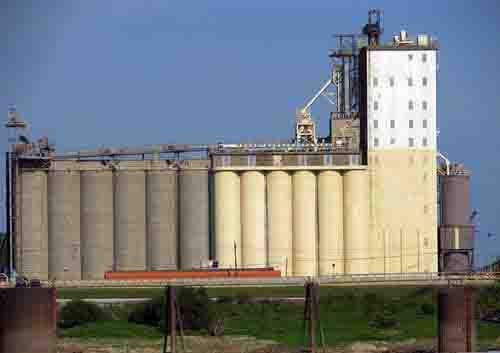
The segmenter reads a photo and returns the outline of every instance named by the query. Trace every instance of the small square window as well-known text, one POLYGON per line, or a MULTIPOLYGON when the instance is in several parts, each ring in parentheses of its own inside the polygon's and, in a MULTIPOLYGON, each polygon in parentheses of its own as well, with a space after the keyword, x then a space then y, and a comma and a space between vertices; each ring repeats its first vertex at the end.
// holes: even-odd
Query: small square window
POLYGON ((428 145, 428 141, 426 137, 424 137, 422 141, 422 145, 425 147, 429 146, 428 145))
POLYGON ((423 86, 427 86, 428 82, 428 81, 427 77, 423 77, 422 80, 422 84, 423 86))
POLYGON ((389 79, 389 83, 391 87, 393 87, 395 83, 395 81, 394 77, 390 77, 389 79))
POLYGON ((409 147, 414 147, 414 141, 415 143, 414 138, 410 138, 408 139, 409 143, 409 147))
POLYGON ((423 53, 425 54, 422 54, 422 62, 425 62, 423 63, 427 62, 427 54, 423 53))
POLYGON ((413 101, 410 100, 408 103, 408 108, 409 110, 413 110, 414 109, 414 105, 413 101))
POLYGON ((425 129, 426 129, 428 125, 427 120, 428 119, 424 119, 422 123, 422 127, 425 129))
POLYGON ((373 126, 374 128, 378 128, 378 120, 373 120, 373 126))
POLYGON ((411 61, 413 60, 413 54, 408 54, 408 60, 411 61))
POLYGON ((423 110, 427 110, 428 106, 427 101, 423 101, 422 104, 422 108, 423 110))
POLYGON ((374 146, 377 147, 379 146, 379 139, 378 138, 374 138, 374 146))
POLYGON ((395 120, 390 120, 390 128, 395 128, 395 120))
POLYGON ((390 139, 390 144, 393 145, 396 143, 396 139, 393 137, 391 138, 390 139))
POLYGON ((413 86, 413 80, 410 76, 408 79, 408 86, 411 86, 409 87, 413 86))
POLYGON ((374 110, 378 110, 379 106, 378 101, 375 101, 374 104, 374 110))
POLYGON ((409 120, 409 128, 412 128, 410 129, 414 128, 414 121, 413 120, 409 120))
POLYGON ((373 86, 376 87, 378 86, 378 78, 374 77, 373 80, 373 86))

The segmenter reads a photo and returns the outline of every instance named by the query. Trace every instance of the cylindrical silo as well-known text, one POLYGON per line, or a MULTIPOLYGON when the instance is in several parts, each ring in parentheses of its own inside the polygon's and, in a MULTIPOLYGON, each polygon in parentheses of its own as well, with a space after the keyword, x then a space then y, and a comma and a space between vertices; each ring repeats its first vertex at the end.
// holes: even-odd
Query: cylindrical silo
POLYGON ((293 274, 293 250, 292 211, 292 177, 287 171, 272 171, 267 176, 267 205, 268 227, 268 265, 280 270, 284 276, 293 274))
POLYGON ((180 228, 180 259, 181 269, 186 269, 199 268, 205 261, 209 260, 209 248, 210 242, 209 235, 210 231, 209 216, 209 202, 208 169, 182 169, 179 173, 179 206, 180 228))
POLYGON ((343 177, 344 223, 344 242, 345 274, 354 274, 369 273, 369 248, 368 244, 369 236, 369 183, 368 172, 363 170, 352 170, 346 172, 343 177))
POLYGON ((310 171, 296 171, 293 175, 293 261, 294 275, 299 276, 313 276, 317 275, 317 210, 316 185, 316 177, 314 173, 310 171))
POLYGON ((168 270, 177 269, 178 259, 178 236, 177 191, 177 174, 176 170, 151 170, 147 172, 146 186, 147 188, 147 210, 148 258, 147 262, 149 270, 168 270))
POLYGON ((242 230, 241 234, 242 252, 242 266, 245 268, 258 267, 264 267, 267 263, 266 234, 266 187, 265 176, 262 172, 256 171, 247 171, 242 173, 241 178, 241 218, 242 230))
POLYGON ((48 175, 48 230, 49 262, 49 277, 60 280, 81 280, 80 237, 80 176, 79 171, 50 171, 48 175))
POLYGON ((114 226, 113 215, 113 177, 112 172, 108 170, 98 171, 81 171, 80 186, 81 194, 80 198, 81 202, 81 246, 82 280, 103 279, 105 272, 113 270, 114 226))
POLYGON ((337 171, 323 171, 318 174, 318 197, 319 249, 319 275, 332 275, 344 273, 344 247, 343 224, 343 184, 341 174, 337 171))
POLYGON ((43 171, 22 171, 21 176, 21 237, 20 242, 21 254, 21 268, 17 270, 25 276, 29 278, 38 278, 44 280, 48 280, 48 229, 47 225, 48 221, 47 208, 47 174, 43 171))
POLYGON ((145 173, 143 170, 124 170, 115 170, 114 179, 114 222, 115 262, 117 271, 140 271, 146 269, 146 196, 145 173))
POLYGON ((219 262, 219 267, 230 268, 234 268, 236 263, 237 268, 241 266, 241 233, 240 210, 240 180, 237 172, 227 171, 220 171, 215 173, 215 228, 216 258, 219 262))

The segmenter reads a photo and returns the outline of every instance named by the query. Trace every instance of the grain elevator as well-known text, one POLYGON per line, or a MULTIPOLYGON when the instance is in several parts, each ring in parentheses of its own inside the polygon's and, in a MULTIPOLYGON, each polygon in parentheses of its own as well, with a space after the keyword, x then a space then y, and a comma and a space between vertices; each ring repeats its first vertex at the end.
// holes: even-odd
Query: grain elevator
POLYGON ((263 144, 160 145, 59 152, 46 140, 29 141, 22 135, 23 123, 15 109, 10 111, 7 127, 20 131, 7 156, 7 213, 11 268, 29 277, 84 280, 102 278, 106 271, 184 270, 205 267, 217 260, 219 268, 248 268, 271 267, 280 270, 283 276, 326 276, 344 274, 426 272, 438 272, 438 159, 436 119, 437 42, 426 33, 412 37, 404 30, 387 43, 381 41, 380 12, 370 10, 368 22, 359 34, 337 34, 337 45, 330 53, 332 65, 317 93, 296 111, 294 136, 288 142, 263 144), (329 117, 329 135, 324 137, 318 136, 311 108, 317 100, 325 97, 334 108, 329 117))

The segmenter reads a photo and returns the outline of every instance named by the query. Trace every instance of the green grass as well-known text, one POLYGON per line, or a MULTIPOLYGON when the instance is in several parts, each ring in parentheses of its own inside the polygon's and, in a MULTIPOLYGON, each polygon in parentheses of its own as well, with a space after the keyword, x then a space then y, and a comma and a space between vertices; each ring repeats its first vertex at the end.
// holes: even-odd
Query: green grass
MULTIPOLYGON (((321 291, 320 313, 321 325, 325 334, 326 344, 334 346, 347 344, 357 341, 402 341, 410 338, 421 339, 435 338, 437 334, 437 308, 436 291, 432 289, 386 288, 345 288, 323 287, 321 291), (366 293, 376 293, 378 297, 389 303, 395 308, 398 325, 390 329, 380 329, 370 326, 363 297, 366 293), (423 315, 418 309, 423 303, 435 304, 436 311, 432 314, 423 315)), ((304 330, 302 321, 304 304, 263 302, 243 304, 216 303, 216 312, 225 319, 225 335, 248 335, 260 339, 273 340, 286 345, 295 346, 302 344, 304 330)), ((127 337, 158 338, 162 334, 155 328, 130 324, 119 321, 97 323, 62 331, 64 337, 92 338, 99 337, 127 337)), ((206 290, 211 297, 242 297, 242 293, 246 293, 249 297, 303 297, 303 287, 290 287, 286 288, 213 288, 206 290)), ((67 289, 59 292, 59 297, 92 297, 96 298, 113 297, 149 297, 163 294, 162 289, 101 289, 97 290, 67 289)), ((487 346, 495 345, 495 341, 500 335, 500 325, 479 322, 477 332, 478 342, 487 346)))
POLYGON ((130 338, 153 339, 157 339, 163 336, 157 328, 129 323, 125 321, 103 321, 101 322, 96 322, 74 327, 69 329, 60 329, 58 333, 59 337, 76 338, 90 339, 95 338, 130 338))

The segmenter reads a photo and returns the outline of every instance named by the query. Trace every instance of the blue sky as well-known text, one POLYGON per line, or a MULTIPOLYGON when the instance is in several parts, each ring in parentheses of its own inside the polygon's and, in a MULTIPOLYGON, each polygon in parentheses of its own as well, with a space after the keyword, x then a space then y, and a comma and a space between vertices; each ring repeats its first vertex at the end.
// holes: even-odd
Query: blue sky
MULTIPOLYGON (((12 102, 31 124, 33 136, 47 135, 61 151, 107 145, 141 145, 153 143, 205 143, 288 139, 292 133, 295 109, 303 104, 327 77, 329 68, 328 49, 334 45, 333 34, 339 32, 359 32, 371 6, 383 9, 384 40, 404 28, 412 34, 426 32, 438 38, 441 44, 439 58, 438 107, 439 149, 454 161, 464 163, 472 172, 472 204, 479 212, 478 255, 481 263, 500 253, 500 208, 499 203, 500 150, 499 43, 500 2, 495 0, 469 1, 282 1, 257 0, 249 1, 220 0, 212 1, 123 0, 48 1, 3 0, 0 4, 0 39, 4 55, 0 55, 0 110, 12 102), (487 232, 496 233, 496 237, 487 237, 487 232)), ((328 105, 323 102, 313 111, 322 136, 327 134, 328 105)), ((2 226, 6 223, 2 212, 2 226)))

